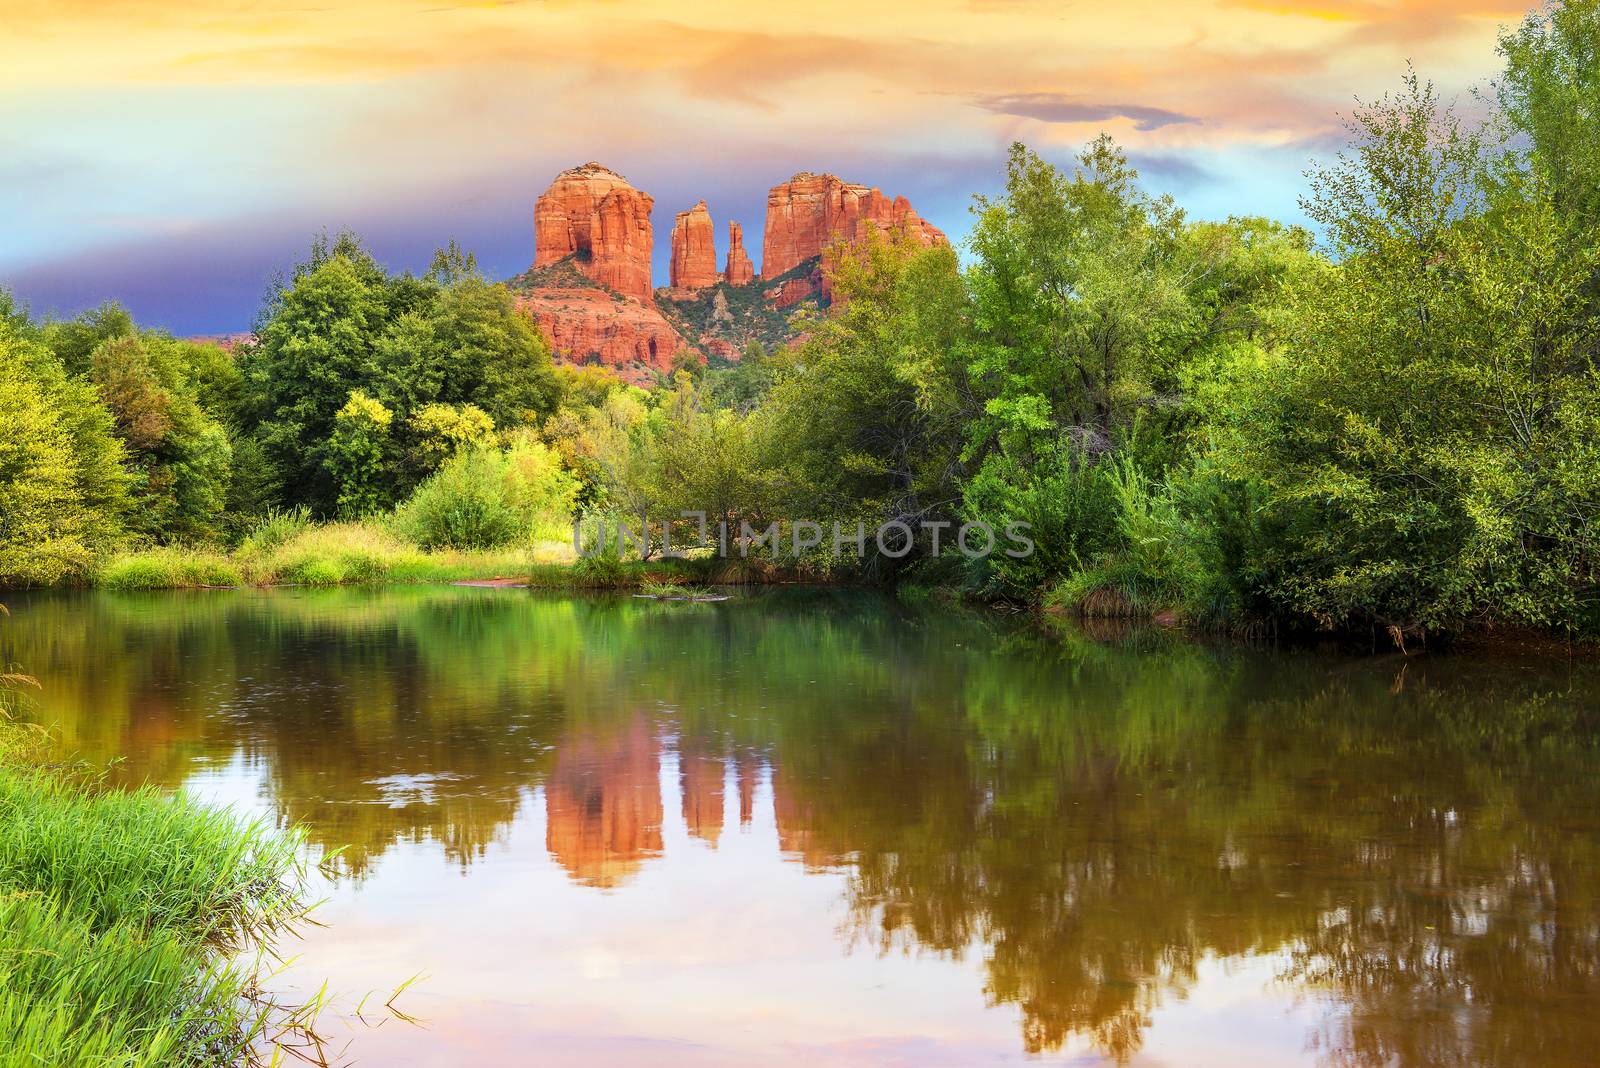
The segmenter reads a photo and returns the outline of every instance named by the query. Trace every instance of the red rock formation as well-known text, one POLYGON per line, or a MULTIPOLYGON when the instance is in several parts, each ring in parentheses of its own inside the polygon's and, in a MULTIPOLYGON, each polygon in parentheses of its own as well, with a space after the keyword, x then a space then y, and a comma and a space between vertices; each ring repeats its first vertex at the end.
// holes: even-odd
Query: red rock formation
POLYGON ((650 217, 654 199, 631 186, 626 179, 595 162, 561 172, 537 202, 535 210, 535 268, 546 266, 568 256, 575 256, 575 265, 593 280, 627 296, 648 302, 652 291, 651 268, 652 236, 650 217))
POLYGON ((825 286, 825 281, 822 277, 822 273, 819 269, 811 272, 805 277, 792 278, 784 283, 775 294, 768 294, 768 298, 776 308, 781 310, 790 308, 816 293, 825 286))
POLYGON ((834 240, 861 241, 872 228, 882 232, 901 227, 912 239, 925 246, 946 243, 946 235, 919 217, 905 197, 887 198, 879 189, 845 182, 835 176, 803 172, 769 190, 763 249, 763 278, 772 279, 821 254, 834 240))
POLYGON ((753 281, 754 277, 753 265, 743 245, 741 224, 730 219, 729 226, 729 248, 724 275, 726 281, 731 285, 744 285, 753 281))
POLYGON ((523 294, 521 303, 533 314, 558 361, 577 364, 598 363, 616 370, 624 377, 639 384, 648 384, 654 371, 670 370, 675 353, 686 342, 653 305, 619 300, 606 290, 590 288, 536 288, 523 294))
POLYGON ((672 234, 670 284, 673 288, 690 290, 703 288, 716 284, 719 278, 716 268, 713 222, 705 203, 702 199, 690 210, 677 213, 672 234))

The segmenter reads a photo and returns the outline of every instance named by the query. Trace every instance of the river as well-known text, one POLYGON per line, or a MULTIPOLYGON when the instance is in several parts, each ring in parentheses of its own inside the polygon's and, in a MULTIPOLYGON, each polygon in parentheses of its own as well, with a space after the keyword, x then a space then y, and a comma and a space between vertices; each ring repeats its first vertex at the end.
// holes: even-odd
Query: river
POLYGON ((346 1061, 377 1065, 1183 1065, 1589 1065, 1600 1045, 1600 669, 1580 662, 1471 656, 1367 657, 1196 643, 1158 632, 1105 633, 857 591, 770 590, 705 604, 440 586, 359 589, 7 594, 3 659, 42 681, 34 714, 62 752, 112 767, 114 781, 176 787, 306 831, 323 903, 273 988, 292 1001, 327 983, 335 996, 321 1026, 346 1061), (370 1008, 419 973, 396 1003, 415 1024, 370 1008))

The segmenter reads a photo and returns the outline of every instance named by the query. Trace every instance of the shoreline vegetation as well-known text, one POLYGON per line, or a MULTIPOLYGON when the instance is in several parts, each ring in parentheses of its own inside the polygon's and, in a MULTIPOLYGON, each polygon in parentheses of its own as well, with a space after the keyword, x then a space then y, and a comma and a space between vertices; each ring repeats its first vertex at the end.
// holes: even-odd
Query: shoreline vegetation
POLYGON ((277 1005, 259 987, 272 945, 305 918, 306 872, 299 835, 151 788, 110 789, 83 768, 45 765, 40 734, 13 719, 34 681, 13 671, 0 679, 0 1033, 6 1035, 0 1065, 70 1064, 223 1066, 262 1063, 263 1049, 292 1049, 310 1038, 315 1005, 299 1012, 277 1005))
POLYGON ((540 586, 608 586, 681 577, 699 584, 795 576, 813 580, 945 588, 961 596, 1095 618, 1145 618, 1227 635, 1377 636, 1401 652, 1469 634, 1527 632, 1570 644, 1600 639, 1600 146, 1572 135, 1600 112, 1592 59, 1600 31, 1600 0, 1544 5, 1499 38, 1504 71, 1471 111, 1448 103, 1416 72, 1348 116, 1346 149, 1310 171, 1302 207, 1318 232, 1258 216, 1198 221, 1147 184, 1109 134, 1059 163, 1014 144, 999 194, 974 197, 964 256, 893 231, 835 243, 815 266, 827 278, 828 306, 794 320, 789 343, 707 363, 692 351, 645 389, 596 366, 558 366, 529 311, 452 240, 421 275, 385 269, 353 233, 317 238, 304 262, 273 283, 249 337, 230 348, 176 339, 110 304, 69 320, 38 320, 0 291, 0 587, 89 584, 110 588, 507 579, 523 573, 540 586), (778 522, 915 530, 907 555, 872 550, 845 565, 784 546, 754 562, 660 566, 599 556, 565 560, 571 522, 691 513, 738 530, 778 522), (933 530, 1026 522, 1037 551, 1022 559, 941 557, 933 530))

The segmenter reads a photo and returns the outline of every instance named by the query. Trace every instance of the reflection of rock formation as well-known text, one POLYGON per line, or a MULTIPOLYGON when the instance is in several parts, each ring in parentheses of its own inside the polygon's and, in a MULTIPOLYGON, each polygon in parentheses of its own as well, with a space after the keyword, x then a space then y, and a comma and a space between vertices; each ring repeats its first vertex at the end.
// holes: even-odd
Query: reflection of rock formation
POLYGON ((820 820, 806 789, 799 783, 789 781, 781 776, 780 769, 775 768, 772 792, 776 827, 780 849, 799 858, 807 868, 823 868, 836 865, 843 859, 839 853, 827 844, 819 832, 820 820))
POLYGON ((759 760, 751 753, 740 754, 736 765, 740 812, 739 821, 741 826, 747 826, 751 824, 753 816, 755 791, 761 767, 759 760))
POLYGON ((725 764, 721 758, 698 754, 690 750, 680 753, 680 780, 683 816, 689 833, 715 846, 720 837, 723 826, 725 764))
POLYGON ((659 855, 662 848, 662 811, 659 774, 659 743, 649 722, 642 716, 617 732, 592 732, 570 735, 562 745, 553 771, 546 783, 547 850, 578 882, 597 887, 616 887, 637 871, 645 858, 659 855))
MULTIPOLYGON (((663 817, 661 770, 661 740, 643 715, 621 731, 572 734, 560 745, 555 767, 545 784, 548 851, 576 880, 587 885, 607 888, 622 885, 640 869, 642 861, 663 852, 663 817)), ((730 766, 735 773, 742 826, 751 823, 762 763, 749 753, 730 761, 697 738, 680 737, 677 786, 686 832, 714 847, 719 843, 725 824, 726 781, 730 766)))

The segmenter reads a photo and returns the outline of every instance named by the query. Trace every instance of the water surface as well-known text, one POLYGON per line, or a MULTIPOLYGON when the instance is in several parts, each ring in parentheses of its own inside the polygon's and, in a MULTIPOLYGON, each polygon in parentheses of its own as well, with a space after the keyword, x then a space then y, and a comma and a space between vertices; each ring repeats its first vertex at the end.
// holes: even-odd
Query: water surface
POLYGON ((349 1060, 364 1064, 853 1065, 1593 1065, 1600 1040, 1600 676, 1580 664, 1456 657, 1366 659, 1197 645, 1155 635, 1102 636, 858 593, 779 591, 702 606, 458 587, 387 589, 11 594, 1 657, 44 682, 39 714, 70 753, 115 766, 118 780, 178 786, 307 828, 317 858, 338 851, 325 903, 278 986, 291 996, 327 982, 342 999, 324 1023, 349 1060), (421 1024, 360 1022, 354 1004, 419 972, 426 976, 399 1001, 421 1024))

